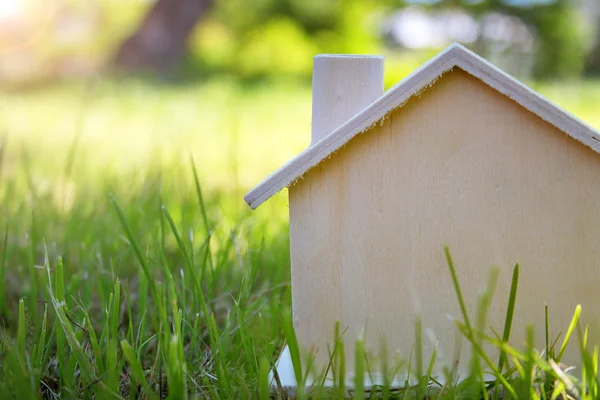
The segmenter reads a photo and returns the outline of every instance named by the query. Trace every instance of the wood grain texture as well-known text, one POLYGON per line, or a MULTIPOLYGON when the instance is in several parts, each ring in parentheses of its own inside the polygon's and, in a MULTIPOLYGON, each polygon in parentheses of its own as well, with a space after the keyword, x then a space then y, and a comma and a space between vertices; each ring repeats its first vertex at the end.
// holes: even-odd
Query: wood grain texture
MULTIPOLYGON (((456 334, 452 318, 461 318, 442 246, 450 246, 471 315, 475 313, 477 298, 485 286, 492 265, 502 269, 490 312, 489 325, 501 333, 513 265, 522 264, 512 343, 518 346, 524 343, 526 323, 535 323, 537 348, 543 348, 544 304, 550 305, 551 340, 566 329, 576 304, 583 305, 583 320, 592 324, 592 332, 600 333, 600 241, 600 155, 463 70, 457 68, 384 120, 319 164, 289 188, 293 307, 298 339, 305 349, 316 347, 324 361, 336 319, 347 328, 347 345, 365 329, 370 349, 377 350, 380 338, 385 338, 391 350, 408 358, 414 339, 414 315, 423 315, 426 361, 435 342, 439 341, 440 365, 452 363, 456 334)), ((464 342, 461 360, 469 355, 464 342)), ((600 345, 597 335, 589 340, 600 345)), ((352 352, 347 352, 350 370, 352 352)))
POLYGON ((383 83, 384 61, 383 56, 341 55, 319 55, 314 57, 313 75, 312 120, 312 128, 311 145, 313 145, 333 131, 349 119, 379 98, 383 93, 383 83))
POLYGON ((283 188, 302 178, 304 174, 334 153, 356 136, 364 132, 433 83, 449 70, 457 67, 476 77, 489 86, 510 98, 525 108, 595 151, 600 152, 600 134, 572 115, 533 91, 525 85, 462 46, 455 44, 445 50, 388 91, 376 101, 314 145, 310 147, 263 180, 260 184, 246 194, 245 200, 253 210, 283 188))

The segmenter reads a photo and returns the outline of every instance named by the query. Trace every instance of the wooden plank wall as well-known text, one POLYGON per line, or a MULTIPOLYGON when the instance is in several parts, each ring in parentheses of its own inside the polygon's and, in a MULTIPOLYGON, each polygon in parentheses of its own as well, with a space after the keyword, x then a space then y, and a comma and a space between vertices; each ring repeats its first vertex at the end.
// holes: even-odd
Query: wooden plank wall
MULTIPOLYGON (((600 156, 465 72, 456 68, 402 108, 393 112, 384 124, 360 135, 289 188, 293 304, 295 324, 300 342, 306 347, 318 346, 323 361, 336 319, 348 328, 347 345, 365 329, 371 350, 377 350, 381 336, 387 338, 388 346, 407 359, 414 341, 414 315, 423 315, 426 361, 434 343, 439 341, 440 363, 452 364, 456 333, 451 318, 460 318, 456 297, 443 253, 443 245, 451 247, 470 312, 474 315, 477 298, 485 286, 492 265, 502 269, 488 323, 501 333, 513 265, 522 264, 512 344, 524 344, 526 323, 535 323, 537 348, 543 348, 544 304, 550 305, 551 340, 566 329, 577 303, 583 305, 583 320, 596 323, 600 314, 600 156)), ((469 356, 463 344, 462 360, 469 356)), ((567 362, 576 360, 571 351, 567 362)), ((353 364, 349 349, 349 370, 353 364)), ((598 324, 593 332, 600 333, 598 324)))

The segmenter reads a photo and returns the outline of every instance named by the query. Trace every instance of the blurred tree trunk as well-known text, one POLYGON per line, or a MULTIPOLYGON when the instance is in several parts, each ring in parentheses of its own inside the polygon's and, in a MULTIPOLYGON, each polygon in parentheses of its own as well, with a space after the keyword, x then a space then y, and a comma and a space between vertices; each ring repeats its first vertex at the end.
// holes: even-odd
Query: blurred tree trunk
POLYGON ((592 24, 595 28, 595 38, 593 46, 585 61, 585 71, 587 75, 592 75, 596 76, 600 75, 600 4, 595 0, 585 0, 583 11, 589 16, 591 15, 592 24))
MULTIPOLYGON (((598 76, 600 75, 600 27, 596 24, 596 33, 595 44, 591 51, 588 55, 586 60, 585 71, 587 75, 598 76)), ((598 18, 598 23, 600 23, 600 18, 598 18)))
POLYGON ((160 73, 167 73, 173 70, 178 65, 185 55, 186 51, 187 40, 195 26, 205 13, 212 7, 214 0, 156 0, 134 33, 121 43, 113 59, 113 65, 120 70, 135 72, 148 70, 160 73))

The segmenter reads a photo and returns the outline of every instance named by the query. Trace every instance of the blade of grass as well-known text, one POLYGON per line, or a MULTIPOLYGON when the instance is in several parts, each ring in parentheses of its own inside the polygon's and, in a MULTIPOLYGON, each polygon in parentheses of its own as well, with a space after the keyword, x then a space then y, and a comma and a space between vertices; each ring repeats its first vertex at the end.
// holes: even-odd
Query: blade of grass
POLYGON ((79 304, 80 309, 83 313, 84 318, 86 322, 86 328, 89 338, 90 343, 94 354, 94 361, 97 367, 99 373, 104 373, 105 371, 103 362, 102 357, 102 351, 99 344, 94 327, 93 327, 91 319, 86 308, 83 304, 79 304))
POLYGON ((39 336, 37 348, 37 352, 34 357, 35 361, 35 365, 38 370, 41 371, 43 370, 43 365, 46 346, 47 321, 47 303, 44 307, 44 311, 42 323, 39 336))
POLYGON ((337 350, 337 355, 338 375, 337 379, 338 383, 338 398, 342 399, 346 397, 346 368, 345 347, 343 338, 340 337, 337 342, 338 349, 337 350))
POLYGON ((211 227, 209 221, 205 203, 200 184, 197 171, 193 157, 190 154, 190 159, 191 167, 193 172, 194 182, 198 199, 198 202, 205 228, 207 237, 211 236, 211 227))
POLYGON ((465 324, 466 329, 471 337, 473 336, 472 328, 463 296, 458 280, 458 278, 452 257, 448 246, 444 246, 444 250, 448 266, 450 270, 451 276, 456 294, 458 299, 459 305, 465 324))
MULTIPOLYGON (((422 322, 420 316, 415 316, 415 352, 416 372, 417 382, 421 383, 421 379, 423 375, 423 345, 422 322)), ((417 396, 419 397, 423 396, 423 392, 421 392, 421 386, 419 383, 417 390, 417 396)))
POLYGON ((271 398, 270 394, 269 373, 271 368, 269 362, 265 357, 261 357, 259 366, 258 381, 258 392, 260 400, 270 400, 271 398))
POLYGON ((293 325, 291 314, 291 311, 287 310, 282 314, 282 326, 290 354, 297 384, 299 389, 303 385, 302 365, 299 346, 293 325))
POLYGON ((337 320, 334 326, 334 341, 333 339, 334 346, 333 351, 328 351, 329 355, 328 363, 321 377, 319 385, 317 386, 317 390, 320 394, 324 390, 325 384, 327 380, 330 373, 330 371, 333 376, 334 385, 336 381, 337 383, 336 372, 337 354, 338 348, 337 344, 339 340, 341 340, 345 332, 345 331, 340 334, 340 324, 337 320))
MULTIPOLYGON (((509 342, 516 301, 517 291, 518 287, 519 273, 519 264, 516 264, 514 268, 512 277, 510 291, 504 325, 504 329, 502 339, 505 344, 509 342)), ((499 359, 498 364, 498 371, 502 374, 503 367, 506 360, 506 353, 501 350, 499 359)))
POLYGON ((139 346, 141 334, 144 330, 147 307, 148 285, 148 280, 145 274, 141 273, 138 274, 139 284, 137 294, 138 294, 137 303, 138 310, 142 310, 142 314, 139 320, 137 339, 136 338, 135 346, 139 346))
MULTIPOLYGON (((86 354, 77 338, 70 321, 66 315, 64 308, 65 308, 65 304, 61 302, 50 292, 51 302, 65 338, 71 350, 71 354, 76 360, 80 367, 81 373, 85 381, 89 384, 96 383, 100 389, 103 385, 102 382, 98 381, 93 372, 93 368, 87 358, 86 354)), ((63 355, 64 359, 62 361, 67 365, 69 358, 65 355, 63 355)))
MULTIPOLYGON (((485 334, 484 330, 486 325, 487 315, 494 293, 499 275, 499 271, 497 268, 493 268, 490 272, 488 283, 484 292, 479 298, 477 310, 476 329, 476 336, 472 339, 477 341, 479 345, 482 345, 482 339, 485 334)), ((473 367, 479 382, 481 392, 484 400, 488 400, 488 391, 486 387, 483 370, 476 352, 472 352, 474 357, 472 361, 473 367)))
POLYGON ((0 259, 0 310, 7 314, 9 310, 7 302, 6 291, 7 287, 6 286, 6 263, 8 251, 8 238, 9 226, 7 225, 5 229, 3 242, 2 255, 0 259))
POLYGON ((248 374, 255 374, 259 373, 259 366, 257 360, 255 350, 255 346, 252 337, 248 334, 245 320, 243 314, 243 312, 239 305, 237 301, 234 301, 234 305, 236 312, 237 316, 237 320, 239 328, 239 335, 243 349, 246 358, 246 362, 245 364, 249 366, 248 374))
POLYGON ((169 212, 165 206, 163 206, 162 211, 166 219, 177 242, 179 249, 183 256, 189 273, 194 283, 195 290, 193 290, 194 298, 194 302, 199 300, 203 311, 206 307, 206 303, 202 291, 201 284, 198 280, 195 270, 194 266, 191 261, 190 257, 183 241, 180 236, 173 220, 169 212))
MULTIPOLYGON (((57 358, 59 363, 61 382, 67 390, 72 390, 74 383, 73 371, 69 370, 69 357, 67 347, 68 345, 66 335, 63 329, 57 329, 56 332, 57 358)), ((51 294, 51 298, 54 297, 58 303, 63 304, 65 303, 64 278, 64 270, 61 256, 58 257, 55 266, 54 295, 51 290, 52 286, 49 284, 49 289, 51 294)), ((46 262, 49 266, 47 259, 47 249, 46 252, 46 262)))
POLYGON ((19 357, 20 356, 24 363, 26 355, 26 340, 27 330, 25 312, 25 306, 23 300, 24 299, 20 299, 18 309, 18 317, 17 340, 17 345, 19 357))
POLYGON ((536 395, 534 389, 533 383, 535 376, 535 364, 534 351, 535 346, 534 341, 534 331, 532 326, 528 326, 526 334, 526 346, 527 350, 526 353, 527 357, 525 362, 523 366, 525 374, 525 378, 522 380, 523 384, 522 390, 520 394, 520 398, 524 398, 535 399, 536 395))
POLYGON ((391 395, 390 389, 391 391, 392 378, 390 377, 389 358, 389 353, 387 345, 387 341, 383 338, 380 343, 380 351, 379 351, 381 363, 380 369, 383 380, 382 392, 381 396, 383 400, 388 400, 391 395))
POLYGON ((340 321, 336 321, 334 325, 334 348, 330 355, 330 361, 321 382, 320 389, 323 389, 327 378, 327 374, 331 371, 335 393, 339 399, 340 398, 345 397, 345 360, 343 336, 345 332, 340 332, 341 326, 340 321))
POLYGON ((550 351, 551 353, 551 351, 549 347, 549 319, 548 306, 546 303, 544 308, 545 310, 545 353, 546 361, 548 362, 551 356, 550 351))
POLYGON ((213 357, 216 361, 219 390, 222 397, 227 398, 230 394, 230 384, 226 370, 225 354, 222 347, 217 325, 213 314, 211 314, 209 329, 212 337, 210 342, 213 343, 213 357))
POLYGON ((119 279, 116 279, 114 285, 114 291, 111 297, 111 301, 107 311, 106 322, 108 326, 106 342, 105 343, 105 372, 107 376, 106 383, 109 389, 114 392, 118 391, 120 372, 118 366, 118 333, 120 310, 120 283, 119 279))
MULTIPOLYGON (((586 366, 584 361, 582 370, 581 389, 581 393, 587 393, 587 387, 589 383, 587 375, 590 372, 586 366)), ((582 354, 587 353, 588 329, 586 325, 582 339, 580 333, 578 329, 578 334, 580 342, 580 350, 582 354)), ((580 328, 579 324, 577 328, 580 328)))
POLYGON ((563 356, 572 334, 576 328, 581 314, 581 305, 577 305, 572 319, 565 336, 557 357, 556 358, 556 362, 559 363, 563 356))
POLYGON ((137 358, 134 350, 131 346, 126 340, 122 340, 120 343, 123 351, 123 355, 127 361, 130 367, 130 374, 134 376, 135 380, 142 385, 146 396, 151 399, 155 399, 157 398, 146 378, 144 372, 141 362, 137 358))
MULTIPOLYGON (((597 365, 594 365, 594 360, 592 355, 586 350, 586 339, 587 333, 583 333, 581 327, 578 323, 576 326, 579 340, 579 346, 582 363, 583 374, 586 379, 587 392, 590 394, 589 399, 597 399, 598 389, 600 383, 598 375, 593 373, 597 370, 597 365), (595 397, 591 395, 595 393, 595 397)), ((584 330, 587 332, 587 326, 584 330)))
POLYGON ((433 377, 433 372, 435 365, 435 364, 437 357, 438 350, 436 345, 433 349, 428 366, 426 376, 426 380, 427 380, 426 384, 429 384, 433 377))
POLYGON ((2 398, 29 399, 34 398, 29 381, 30 377, 29 371, 27 370, 25 361, 21 356, 18 349, 14 349, 7 338, 0 338, 1 347, 3 351, 2 370, 2 375, 4 379, 0 380, 0 384, 6 382, 5 387, 6 392, 2 398))
POLYGON ((38 303, 37 305, 38 295, 38 286, 37 271, 35 263, 35 248, 34 237, 35 215, 32 211, 32 223, 31 234, 29 242, 29 250, 28 254, 29 258, 28 262, 29 278, 29 282, 28 311, 31 321, 33 322, 34 330, 37 331, 38 325, 37 311, 38 303))
MULTIPOLYGON (((592 376, 597 377, 598 377, 598 373, 599 357, 600 350, 599 346, 595 345, 594 348, 592 355, 592 371, 590 371, 592 376)), ((592 383, 594 384, 591 388, 591 390, 592 398, 598 398, 598 392, 599 386, 597 380, 592 383)))
MULTIPOLYGON (((489 357, 482 348, 476 341, 472 341, 471 343, 474 349, 491 370, 493 374, 497 377, 508 392, 512 396, 516 396, 516 393, 505 377, 501 375, 494 364, 489 357)), ((457 325, 463 334, 468 337, 471 335, 469 328, 466 327, 466 325, 457 321, 457 325)))
POLYGON ((355 362, 354 375, 355 375, 353 392, 353 399, 356 400, 364 399, 364 389, 365 367, 365 362, 364 358, 365 354, 365 350, 364 341, 358 338, 355 343, 355 362))
POLYGON ((411 370, 413 363, 414 349, 414 345, 410 352, 409 359, 407 373, 404 386, 404 393, 403 400, 408 400, 409 398, 409 394, 411 393, 410 386, 411 370))
POLYGON ((146 276, 152 293, 154 298, 157 299, 158 297, 157 289, 151 274, 147 261, 142 252, 130 228, 124 213, 117 200, 112 194, 110 199, 117 213, 120 222, 126 234, 128 240, 130 244, 133 248, 134 252, 143 271, 146 276))

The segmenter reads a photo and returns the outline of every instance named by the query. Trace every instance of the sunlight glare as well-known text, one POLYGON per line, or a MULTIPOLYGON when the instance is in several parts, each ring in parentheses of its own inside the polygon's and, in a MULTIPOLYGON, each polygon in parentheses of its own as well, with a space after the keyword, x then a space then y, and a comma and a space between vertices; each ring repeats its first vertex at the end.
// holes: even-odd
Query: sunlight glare
POLYGON ((0 19, 15 17, 20 14, 23 8, 23 0, 0 0, 0 19))

